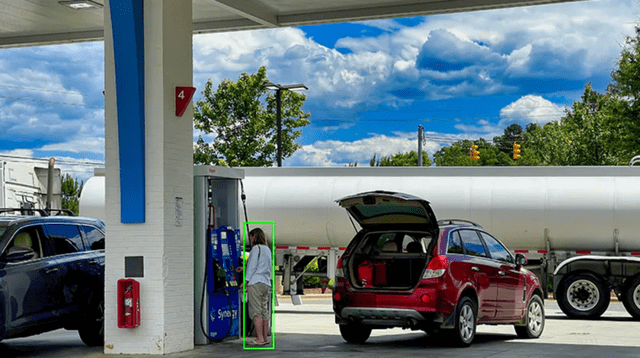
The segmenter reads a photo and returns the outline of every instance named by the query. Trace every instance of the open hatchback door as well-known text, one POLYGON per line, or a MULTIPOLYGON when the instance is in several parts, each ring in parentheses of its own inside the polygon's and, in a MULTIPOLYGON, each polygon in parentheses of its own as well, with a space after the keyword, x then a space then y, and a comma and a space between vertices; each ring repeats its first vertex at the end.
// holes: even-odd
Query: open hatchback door
POLYGON ((415 196, 400 193, 381 191, 371 191, 345 197, 336 201, 360 224, 362 229, 358 232, 345 251, 341 260, 346 278, 353 289, 393 291, 403 291, 412 290, 418 283, 422 276, 438 236, 438 223, 428 202, 415 196))
POLYGON ((400 193, 381 191, 370 191, 349 196, 336 200, 339 205, 347 210, 352 217, 358 222, 363 229, 381 225, 398 226, 419 226, 423 229, 437 232, 438 226, 436 218, 430 206, 428 201, 422 199, 411 195, 400 193))

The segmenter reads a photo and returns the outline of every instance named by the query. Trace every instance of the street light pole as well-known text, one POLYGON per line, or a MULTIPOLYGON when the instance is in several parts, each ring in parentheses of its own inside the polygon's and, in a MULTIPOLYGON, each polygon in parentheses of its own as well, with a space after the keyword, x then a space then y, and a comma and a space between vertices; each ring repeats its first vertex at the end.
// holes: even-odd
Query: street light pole
POLYGON ((423 129, 424 129, 422 125, 419 125, 418 130, 418 161, 417 166, 422 166, 423 161, 422 156, 422 149, 423 133, 423 129))
POLYGON ((282 112, 281 94, 282 90, 296 91, 301 90, 308 90, 308 88, 303 84, 280 85, 269 82, 264 87, 268 89, 275 90, 276 98, 276 122, 277 128, 277 166, 280 167, 282 166, 282 112))

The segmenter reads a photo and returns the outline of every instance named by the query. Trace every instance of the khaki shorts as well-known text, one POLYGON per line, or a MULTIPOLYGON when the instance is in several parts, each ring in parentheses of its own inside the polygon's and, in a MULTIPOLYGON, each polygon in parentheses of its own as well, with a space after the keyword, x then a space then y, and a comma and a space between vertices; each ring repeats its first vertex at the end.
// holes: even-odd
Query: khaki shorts
POLYGON ((247 286, 247 290, 249 305, 249 313, 252 320, 257 316, 261 317, 265 321, 269 321, 271 318, 271 313, 269 307, 269 302, 271 298, 271 287, 263 283, 259 283, 247 286))

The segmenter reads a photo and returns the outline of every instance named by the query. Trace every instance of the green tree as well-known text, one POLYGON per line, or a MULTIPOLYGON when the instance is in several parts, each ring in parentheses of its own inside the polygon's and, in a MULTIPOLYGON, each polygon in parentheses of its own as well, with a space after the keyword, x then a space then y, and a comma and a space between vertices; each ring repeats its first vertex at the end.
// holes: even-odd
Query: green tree
POLYGON ((562 131, 566 137, 569 148, 567 160, 567 165, 614 165, 619 163, 611 143, 610 127, 613 122, 610 117, 611 113, 608 97, 593 90, 590 84, 587 84, 580 101, 576 101, 571 108, 567 110, 566 115, 562 119, 562 131))
POLYGON ((561 120, 548 123, 541 127, 536 125, 527 127, 527 131, 523 134, 522 159, 518 165, 554 165, 561 166, 584 165, 612 165, 623 164, 628 161, 618 148, 615 128, 618 126, 615 111, 619 101, 609 95, 601 94, 593 90, 590 84, 586 84, 582 98, 573 104, 571 108, 567 109, 564 116, 561 120))
POLYGON ((568 137, 564 129, 558 121, 552 121, 542 126, 535 124, 529 124, 525 132, 522 137, 523 138, 521 151, 522 158, 517 161, 519 165, 535 166, 544 165, 569 165, 572 147, 572 142, 568 137))
POLYGON ((497 136, 493 138, 493 143, 497 146, 500 151, 511 155, 513 148, 513 143, 521 141, 521 138, 523 131, 522 127, 519 125, 514 123, 505 128, 503 136, 497 136))
MULTIPOLYGON (((256 74, 242 73, 237 82, 225 79, 214 93, 211 79, 207 82, 202 93, 204 98, 196 102, 194 109, 194 127, 208 134, 213 134, 215 138, 212 143, 207 143, 200 135, 194 149, 194 163, 199 164, 208 164, 235 167, 246 166, 271 166, 277 158, 276 96, 264 87, 269 81, 266 75, 266 67, 262 66, 256 74), (264 101, 260 100, 264 96, 264 101)), ((303 94, 285 90, 281 92, 282 134, 282 159, 289 157, 301 147, 295 140, 302 134, 301 128, 309 124, 309 113, 300 109, 307 97, 303 94)))
POLYGON ((640 25, 636 25, 634 37, 628 36, 621 53, 621 57, 618 63, 618 68, 611 73, 612 83, 607 88, 609 116, 606 123, 609 130, 607 140, 614 154, 618 159, 618 164, 627 164, 634 155, 640 154, 638 148, 640 144, 640 106, 640 54, 640 25))
POLYGON ((454 143, 448 147, 444 147, 434 154, 434 160, 437 166, 498 166, 513 165, 513 161, 508 154, 501 152, 499 147, 490 143, 481 137, 480 139, 472 141, 470 140, 462 140, 454 143), (478 150, 480 153, 478 161, 470 160, 471 145, 478 145, 478 150))
POLYGON ((78 216, 79 210, 79 197, 82 190, 84 184, 83 181, 78 182, 76 178, 71 177, 69 174, 64 174, 62 181, 61 189, 62 197, 62 209, 68 209, 72 211, 78 216))
POLYGON ((562 119, 528 131, 523 136, 525 143, 522 148, 524 159, 519 165, 531 161, 540 165, 626 165, 634 155, 639 154, 640 136, 640 105, 638 99, 640 95, 640 27, 636 26, 635 35, 626 39, 617 68, 611 74, 613 82, 608 86, 604 95, 592 89, 590 84, 586 85, 580 100, 575 102, 566 112, 562 119))
POLYGON ((604 94, 596 92, 589 83, 585 86, 583 94, 565 113, 559 121, 554 121, 541 126, 531 122, 523 132, 519 125, 513 124, 505 128, 504 135, 493 138, 494 146, 484 144, 482 139, 474 142, 479 146, 480 158, 478 162, 471 161, 468 157, 471 140, 459 141, 448 147, 443 148, 434 155, 436 165, 454 165, 458 166, 475 165, 555 165, 559 166, 580 165, 626 165, 633 156, 640 154, 640 93, 640 26, 636 26, 634 36, 627 37, 617 68, 611 74, 613 82, 608 86, 604 94), (514 161, 512 157, 512 146, 514 141, 521 145, 521 158, 514 161))
MULTIPOLYGON (((417 166, 418 160, 418 152, 413 150, 405 153, 401 152, 393 155, 387 156, 382 157, 378 159, 376 153, 370 162, 370 166, 417 166)), ((423 151, 422 160, 422 166, 431 166, 432 162, 427 152, 423 151)))

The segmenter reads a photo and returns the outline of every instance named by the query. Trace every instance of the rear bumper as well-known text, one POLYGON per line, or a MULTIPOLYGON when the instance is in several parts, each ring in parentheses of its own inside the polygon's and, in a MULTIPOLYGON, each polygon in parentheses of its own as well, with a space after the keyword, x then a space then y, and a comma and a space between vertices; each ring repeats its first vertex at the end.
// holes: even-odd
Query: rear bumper
POLYGON ((374 327, 386 328, 395 327, 402 327, 420 329, 433 325, 437 326, 443 321, 435 312, 420 312, 414 309, 392 308, 356 307, 345 307, 340 312, 336 312, 336 323, 341 324, 356 323, 374 327))

